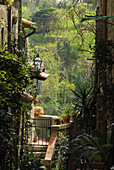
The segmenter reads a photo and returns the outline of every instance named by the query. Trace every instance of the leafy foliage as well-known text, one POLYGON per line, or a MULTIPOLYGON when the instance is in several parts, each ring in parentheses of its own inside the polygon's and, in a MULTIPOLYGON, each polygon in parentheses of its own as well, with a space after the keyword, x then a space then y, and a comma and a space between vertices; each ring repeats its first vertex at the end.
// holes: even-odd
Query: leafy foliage
POLYGON ((7 157, 9 156, 8 153, 10 149, 11 151, 12 144, 13 142, 11 137, 13 133, 13 131, 12 122, 11 124, 13 115, 11 113, 7 112, 4 110, 0 110, 0 159, 1 157, 0 161, 0 165, 2 165, 3 164, 6 157, 7 155, 7 157))
POLYGON ((55 151, 53 160, 52 164, 52 168, 55 168, 57 165, 57 169, 60 170, 65 170, 67 167, 67 153, 69 144, 69 140, 68 137, 67 137, 61 133, 62 134, 59 134, 58 140, 55 147, 55 151))
POLYGON ((9 154, 10 156, 11 154, 12 163, 10 164, 13 164, 16 159, 16 152, 19 138, 18 133, 19 135, 19 127, 20 119, 21 115, 20 110, 24 110, 24 112, 27 112, 27 110, 32 109, 26 104, 25 106, 25 102, 21 100, 21 94, 27 87, 30 83, 30 76, 28 73, 28 68, 26 65, 26 60, 22 57, 24 56, 19 56, 19 57, 13 54, 12 54, 4 49, 0 49, 0 111, 0 122, 1 120, 0 127, 0 145, 2 157, 1 161, 2 161, 3 164, 4 162, 10 160, 9 154), (12 153, 8 154, 8 152, 12 153), (8 112, 10 111, 11 113, 8 112))
POLYGON ((3 107, 7 105, 7 106, 16 107, 18 102, 20 102, 19 100, 20 92, 24 90, 27 86, 29 83, 30 79, 25 66, 22 61, 22 58, 19 58, 15 55, 5 51, 5 49, 1 49, 0 52, 0 106, 3 107), (13 102, 13 106, 12 104, 13 102))
POLYGON ((44 168, 43 163, 39 157, 35 157, 32 152, 29 154, 28 155, 28 151, 26 151, 23 155, 22 159, 20 163, 20 166, 21 170, 40 170, 40 168, 43 169, 45 169, 45 166, 44 168))
POLYGON ((74 138, 74 141, 72 141, 77 143, 79 148, 85 151, 90 150, 90 154, 89 157, 91 157, 91 160, 94 161, 102 161, 106 163, 108 163, 109 153, 109 149, 113 146, 110 143, 106 144, 105 141, 104 136, 100 130, 95 130, 94 132, 94 136, 93 136, 86 134, 82 134, 77 136, 75 140, 74 138), (98 160, 97 159, 98 156, 98 160))
MULTIPOLYGON (((45 66, 45 70, 51 75, 46 81, 41 83, 42 89, 41 95, 39 98, 39 105, 44 107, 44 114, 58 114, 58 108, 62 105, 73 102, 72 93, 69 89, 70 86, 74 90, 78 83, 90 80, 90 71, 92 63, 93 62, 87 61, 87 58, 91 58, 93 54, 94 50, 93 45, 94 47, 94 30, 95 26, 94 22, 90 23, 84 23, 82 26, 81 19, 87 15, 94 15, 95 11, 93 9, 91 4, 88 5, 84 3, 77 3, 77 8, 75 8, 75 1, 74 4, 70 1, 66 1, 62 4, 58 2, 54 1, 55 5, 53 5, 53 1, 48 2, 47 0, 48 4, 43 1, 39 1, 39 4, 37 10, 33 12, 31 16, 36 24, 37 22, 38 28, 37 33, 30 37, 30 41, 35 47, 38 47, 40 55, 42 59, 45 66), (45 36, 42 35, 41 30, 44 27, 45 36), (46 22, 44 26, 43 25, 44 18, 47 18, 46 22), (48 49, 46 51, 41 49, 48 49)), ((31 10, 33 8, 30 6, 31 10)))
POLYGON ((31 19, 32 17, 32 21, 36 22, 41 33, 42 32, 43 32, 43 36, 45 36, 45 32, 49 32, 50 28, 50 24, 49 26, 50 21, 54 18, 53 12, 54 10, 55 9, 51 7, 47 7, 43 6, 44 7, 40 7, 39 10, 40 11, 36 11, 38 12, 32 14, 31 19))
POLYGON ((94 100, 93 89, 93 85, 89 85, 86 83, 84 84, 80 84, 76 90, 72 90, 72 89, 70 90, 74 93, 75 97, 75 108, 80 110, 80 112, 79 116, 82 122, 81 123, 84 131, 85 129, 86 131, 86 133, 90 133, 91 130, 95 128, 94 122, 95 122, 94 116, 95 112, 94 100))

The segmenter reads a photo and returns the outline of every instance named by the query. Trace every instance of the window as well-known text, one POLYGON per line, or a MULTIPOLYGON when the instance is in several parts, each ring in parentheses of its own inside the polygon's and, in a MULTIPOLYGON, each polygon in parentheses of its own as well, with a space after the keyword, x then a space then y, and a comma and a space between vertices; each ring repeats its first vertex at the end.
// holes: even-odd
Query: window
POLYGON ((4 28, 2 28, 1 33, 1 44, 3 48, 4 42, 4 28))

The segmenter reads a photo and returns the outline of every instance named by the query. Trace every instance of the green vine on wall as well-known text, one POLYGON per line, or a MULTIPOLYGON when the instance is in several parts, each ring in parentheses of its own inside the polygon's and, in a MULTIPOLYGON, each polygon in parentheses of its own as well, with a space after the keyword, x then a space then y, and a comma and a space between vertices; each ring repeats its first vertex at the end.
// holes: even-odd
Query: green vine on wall
POLYGON ((18 132, 19 134, 19 128, 20 118, 22 113, 20 112, 28 112, 30 108, 31 109, 30 105, 28 108, 28 104, 25 104, 25 102, 21 100, 21 93, 25 91, 27 87, 31 84, 31 81, 29 73, 29 68, 26 64, 27 60, 23 60, 23 56, 19 56, 19 57, 13 54, 12 54, 4 49, 0 48, 0 112, 0 121, 1 119, 0 128, 0 149, 1 147, 0 153, 0 157, 3 157, 0 161, 0 165, 4 164, 4 162, 10 160, 11 165, 14 162, 17 163, 15 160, 16 159, 15 154, 17 149, 18 141, 17 143, 15 142, 19 140, 18 132), (10 110, 11 113, 7 112, 10 110), (12 159, 12 163, 11 162, 12 159))
POLYGON ((54 157, 53 155, 52 167, 50 168, 55 169, 53 168, 60 170, 66 170, 67 168, 67 153, 69 144, 68 140, 69 142, 68 136, 63 135, 65 134, 59 133, 58 139, 56 143, 54 157))
POLYGON ((8 105, 6 106, 16 107, 16 104, 20 102, 19 99, 20 92, 25 90, 25 89, 30 82, 30 79, 24 64, 22 61, 22 59, 17 57, 17 56, 6 51, 4 50, 6 49, 0 49, 0 106, 4 107, 4 106, 8 105))

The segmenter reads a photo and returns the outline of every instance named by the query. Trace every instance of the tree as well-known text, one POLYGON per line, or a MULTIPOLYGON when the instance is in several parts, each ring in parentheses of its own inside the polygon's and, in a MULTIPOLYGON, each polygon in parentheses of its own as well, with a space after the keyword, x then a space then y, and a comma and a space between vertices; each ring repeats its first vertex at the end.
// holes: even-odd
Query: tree
POLYGON ((54 9, 54 8, 46 6, 46 4, 43 5, 43 6, 39 8, 39 11, 35 12, 37 13, 32 14, 31 19, 32 17, 32 21, 37 23, 38 27, 38 29, 41 31, 39 32, 43 32, 43 36, 45 36, 45 33, 50 31, 50 22, 54 17, 54 13, 53 15, 54 9))
MULTIPOLYGON (((77 8, 72 7, 72 3, 70 3, 71 7, 70 9, 63 9, 65 8, 57 9, 59 8, 54 9, 56 13, 56 22, 55 17, 48 23, 53 25, 51 31, 47 31, 46 37, 42 37, 39 30, 39 34, 35 36, 35 40, 37 44, 41 49, 44 47, 49 50, 45 54, 42 50, 40 55, 42 59, 44 59, 45 68, 50 75, 50 77, 43 83, 41 96, 43 96, 40 101, 41 106, 43 106, 46 114, 58 114, 57 109, 60 105, 66 104, 72 102, 73 98, 71 97, 72 95, 69 89, 70 85, 74 89, 77 84, 81 82, 88 81, 90 77, 90 70, 91 62, 86 59, 91 58, 93 54, 94 50, 92 48, 94 45, 94 25, 93 21, 91 25, 84 23, 83 25, 80 21, 86 14, 90 15, 94 14, 94 11, 90 11, 87 4, 77 4, 77 8), (36 41, 36 36, 38 37, 36 41)), ((39 20, 39 27, 41 24, 42 20, 39 20)), ((41 13, 39 9, 38 14, 41 13)))

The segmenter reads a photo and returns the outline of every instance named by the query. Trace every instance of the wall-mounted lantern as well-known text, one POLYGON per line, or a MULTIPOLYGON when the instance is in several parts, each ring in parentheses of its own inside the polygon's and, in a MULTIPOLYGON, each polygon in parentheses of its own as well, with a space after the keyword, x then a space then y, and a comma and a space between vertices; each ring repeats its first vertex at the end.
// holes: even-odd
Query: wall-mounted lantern
POLYGON ((41 69, 42 64, 42 60, 39 56, 39 54, 33 59, 33 63, 36 71, 40 71, 41 69))
POLYGON ((49 74, 45 73, 44 69, 45 71, 45 68, 43 66, 42 60, 39 56, 39 54, 33 59, 34 71, 32 71, 32 77, 38 80, 43 80, 43 81, 47 79, 49 76, 49 74))

